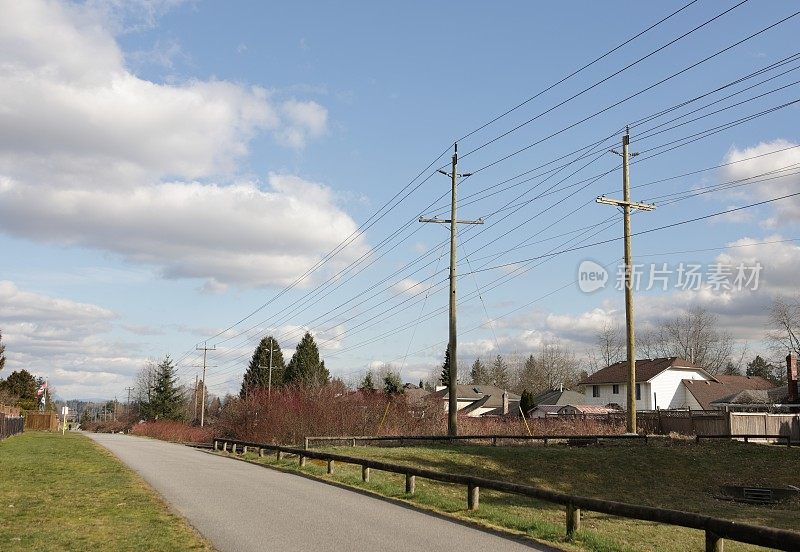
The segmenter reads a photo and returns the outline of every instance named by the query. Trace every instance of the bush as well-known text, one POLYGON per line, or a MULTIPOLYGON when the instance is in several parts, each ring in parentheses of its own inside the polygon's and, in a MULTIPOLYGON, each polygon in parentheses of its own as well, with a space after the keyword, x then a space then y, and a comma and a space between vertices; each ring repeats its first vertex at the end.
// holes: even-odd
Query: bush
POLYGON ((172 442, 187 443, 210 443, 215 433, 214 429, 208 426, 202 427, 190 425, 182 422, 167 420, 155 420, 135 424, 131 429, 131 433, 137 435, 150 437, 172 442))
POLYGON ((273 391, 269 399, 266 390, 256 390, 243 399, 234 399, 227 404, 217 425, 218 435, 257 442, 288 444, 301 444, 306 436, 441 434, 446 431, 445 412, 437 408, 410 407, 403 395, 389 397, 382 392, 352 391, 333 385, 318 388, 288 387, 273 391))

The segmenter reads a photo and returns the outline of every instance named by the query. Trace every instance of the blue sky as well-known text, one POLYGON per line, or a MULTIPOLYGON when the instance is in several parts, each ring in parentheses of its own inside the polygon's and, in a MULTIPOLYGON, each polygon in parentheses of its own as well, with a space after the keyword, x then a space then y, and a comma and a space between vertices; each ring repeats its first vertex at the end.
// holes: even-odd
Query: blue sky
MULTIPOLYGON (((186 382, 197 373, 197 343, 217 344, 208 378, 213 393, 235 391, 254 344, 266 333, 275 333, 288 357, 305 329, 315 333, 332 374, 355 381, 369 368, 392 363, 408 382, 426 378, 440 361, 447 336, 446 314, 431 315, 446 305, 444 226, 407 224, 449 189, 446 176, 433 175, 348 247, 289 292, 272 299, 346 237, 442 153, 434 168, 447 164, 453 142, 677 10, 686 3, 429 3, 238 3, 165 1, 64 3, 7 3, 0 32, 0 139, 0 241, 5 261, 0 272, 0 323, 9 361, 5 373, 22 367, 49 377, 64 398, 120 397, 146 359, 173 355, 186 382), (326 293, 284 311, 362 255, 375 264, 336 279, 326 293), (227 332, 216 335, 269 301, 269 305, 227 332), (423 263, 403 268, 427 252, 423 263)), ((461 172, 480 170, 458 186, 463 198, 602 139, 588 167, 573 163, 545 181, 544 176, 460 206, 459 218, 487 217, 485 226, 462 229, 461 277, 460 337, 462 366, 478 356, 529 354, 545 341, 560 340, 582 359, 602 325, 623 323, 622 295, 610 285, 589 295, 574 284, 581 260, 614 263, 623 251, 619 241, 559 255, 497 288, 493 282, 514 268, 482 269, 620 235, 621 219, 582 231, 615 215, 615 209, 592 202, 599 194, 620 195, 619 157, 601 152, 619 145, 621 129, 631 123, 631 150, 643 152, 630 171, 635 186, 726 163, 725 167, 633 189, 634 199, 658 203, 658 210, 634 217, 634 229, 644 230, 792 193, 800 181, 786 172, 777 179, 691 197, 670 206, 663 196, 759 175, 798 163, 797 105, 788 106, 654 157, 653 148, 798 99, 798 59, 638 126, 635 122, 792 56, 800 15, 626 102, 495 165, 487 166, 795 13, 793 4, 750 1, 543 116, 544 112, 737 4, 700 0, 585 70, 459 143, 461 172), (473 149, 535 116, 535 121, 472 153, 473 149), (522 240, 544 241, 497 256, 522 240), (607 172, 584 188, 575 182, 607 172), (535 198, 553 185, 564 190, 535 198)), ((795 197, 751 209, 636 237, 633 250, 645 263, 762 264, 759 290, 641 291, 636 311, 643 328, 699 304, 717 316, 720 326, 753 352, 764 349, 765 310, 774 295, 795 293, 791 275, 799 266, 795 197)))

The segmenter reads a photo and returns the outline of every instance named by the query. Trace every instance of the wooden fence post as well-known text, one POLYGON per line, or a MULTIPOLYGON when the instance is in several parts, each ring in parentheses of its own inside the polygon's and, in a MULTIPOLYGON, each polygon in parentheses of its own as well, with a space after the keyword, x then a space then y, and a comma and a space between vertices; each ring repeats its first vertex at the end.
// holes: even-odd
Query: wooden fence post
POLYGON ((480 488, 473 484, 468 484, 467 494, 468 510, 472 511, 477 510, 479 506, 479 502, 480 488))
POLYGON ((370 468, 366 466, 362 466, 362 481, 365 482, 369 482, 370 478, 370 468))
POLYGON ((307 436, 304 440, 304 450, 308 450, 309 448, 309 439, 307 436))
POLYGON ((277 461, 281 461, 283 458, 283 453, 281 450, 277 450, 276 453, 276 459, 277 461))
POLYGON ((334 472, 334 461, 332 460, 328 460, 327 465, 327 473, 329 474, 333 474, 334 472))
POLYGON ((216 440, 214 440, 213 446, 213 450, 217 451, 218 449, 218 441, 216 440))
POLYGON ((247 454, 248 450, 248 446, 244 445, 246 446, 243 446, 242 454, 247 454))
POLYGON ((415 494, 415 475, 406 474, 405 479, 405 490, 406 494, 415 494))
POLYGON ((263 457, 264 456, 263 452, 263 448, 259 447, 258 450, 258 455, 259 457, 263 457))
POLYGON ((231 449, 231 453, 235 455, 237 451, 237 444, 235 443, 233 443, 231 449))
POLYGON ((566 514, 566 531, 567 539, 571 541, 574 536, 574 533, 580 530, 580 509, 575 507, 572 503, 567 505, 566 514))
POLYGON ((351 441, 351 446, 354 447, 356 446, 356 440, 354 437, 351 441))
POLYGON ((301 455, 299 457, 299 465, 301 468, 306 466, 306 460, 305 456, 301 455))
POLYGON ((724 552, 724 540, 716 535, 712 532, 706 529, 705 534, 705 548, 706 552, 724 552))

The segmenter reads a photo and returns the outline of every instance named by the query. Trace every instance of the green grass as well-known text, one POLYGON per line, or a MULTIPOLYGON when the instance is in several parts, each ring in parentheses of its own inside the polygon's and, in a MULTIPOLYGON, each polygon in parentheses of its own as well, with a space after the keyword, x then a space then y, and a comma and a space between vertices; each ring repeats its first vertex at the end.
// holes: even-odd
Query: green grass
POLYGON ((30 432, 0 441, 0 551, 114 550, 119 551, 167 551, 212 549, 183 519, 169 512, 166 506, 144 482, 109 453, 81 434, 30 432))
MULTIPOLYGON (((800 483, 800 449, 729 442, 710 442, 698 444, 681 440, 652 440, 649 445, 624 443, 572 448, 560 445, 519 447, 460 446, 388 447, 343 447, 326 449, 344 454, 443 471, 480 476, 534 485, 566 493, 695 512, 738 521, 800 531, 800 500, 774 506, 746 505, 718 499, 720 485, 733 484, 780 486, 800 483)), ((324 463, 309 461, 304 472, 479 523, 509 530, 575 550, 617 551, 644 550, 672 552, 703 549, 704 535, 699 531, 584 512, 581 531, 573 543, 566 543, 564 537, 565 512, 559 506, 501 493, 482 491, 479 511, 466 511, 466 491, 465 487, 417 479, 415 496, 404 495, 404 476, 372 471, 370 483, 362 483, 359 466, 337 464, 334 476, 327 476, 324 463)), ((252 454, 250 458, 290 471, 298 470, 296 459, 277 463, 273 456, 261 459, 252 454)), ((760 548, 728 541, 725 545, 726 551, 752 551, 760 548)))

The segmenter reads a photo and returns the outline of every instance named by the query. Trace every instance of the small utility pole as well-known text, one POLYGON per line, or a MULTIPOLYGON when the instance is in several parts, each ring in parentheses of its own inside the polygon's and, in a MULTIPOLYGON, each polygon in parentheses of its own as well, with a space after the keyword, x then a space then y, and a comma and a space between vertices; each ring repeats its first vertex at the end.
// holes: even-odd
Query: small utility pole
POLYGON ((634 325, 633 292, 632 272, 633 268, 631 246, 631 228, 630 219, 631 209, 636 209, 644 211, 653 211, 656 205, 632 202, 630 197, 629 158, 639 154, 638 153, 628 154, 629 140, 629 131, 627 127, 622 140, 622 154, 612 149, 611 152, 621 156, 623 160, 623 200, 616 200, 601 196, 596 199, 598 203, 622 207, 624 216, 625 309, 626 319, 628 375, 627 396, 627 433, 637 433, 636 398, 635 344, 634 325))
POLYGON ((456 298, 457 224, 483 224, 483 220, 457 220, 457 183, 458 177, 467 177, 472 173, 458 174, 457 169, 458 156, 457 151, 457 144, 454 144, 454 153, 452 157, 451 174, 440 170, 439 172, 451 178, 451 219, 426 218, 420 217, 419 222, 432 223, 450 224, 450 236, 449 299, 449 332, 448 349, 450 362, 448 377, 448 435, 457 437, 457 343, 456 298))
POLYGON ((203 347, 196 347, 196 350, 203 350, 203 376, 202 380, 203 384, 203 388, 201 398, 200 423, 200 427, 204 426, 205 398, 206 375, 207 357, 207 352, 210 350, 216 350, 215 346, 208 348, 205 341, 203 347))

